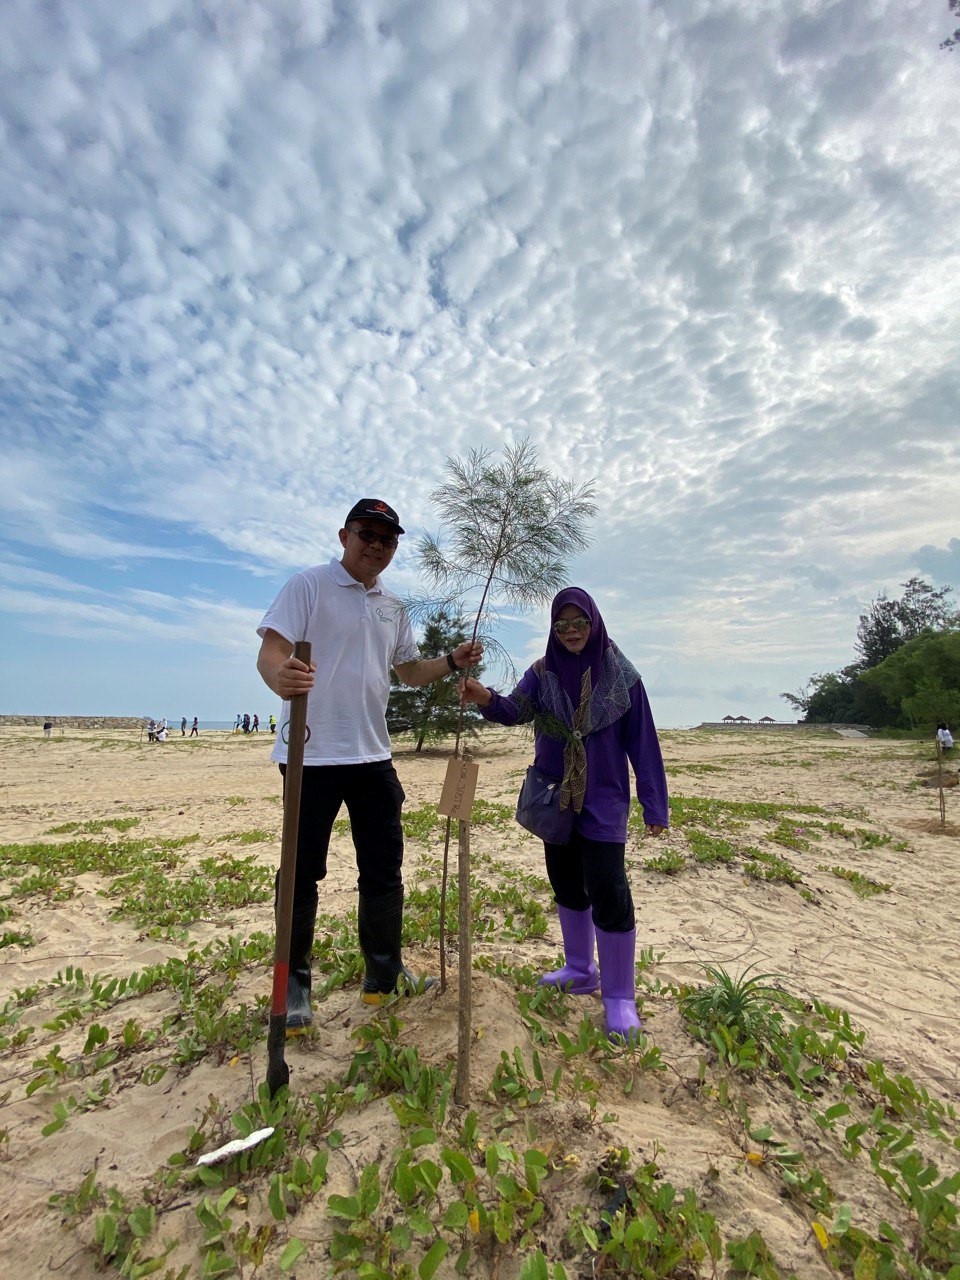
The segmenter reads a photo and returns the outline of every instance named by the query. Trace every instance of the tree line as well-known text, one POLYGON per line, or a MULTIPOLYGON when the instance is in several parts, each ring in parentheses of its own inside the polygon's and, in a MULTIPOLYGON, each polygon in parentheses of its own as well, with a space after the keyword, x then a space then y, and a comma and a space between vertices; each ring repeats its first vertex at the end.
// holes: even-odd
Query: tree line
POLYGON ((859 617, 853 662, 836 671, 814 674, 800 691, 780 694, 808 723, 857 723, 879 728, 933 728, 940 722, 960 721, 960 613, 952 607, 950 587, 937 588, 922 578, 914 577, 901 584, 903 595, 892 598, 882 591, 859 617))

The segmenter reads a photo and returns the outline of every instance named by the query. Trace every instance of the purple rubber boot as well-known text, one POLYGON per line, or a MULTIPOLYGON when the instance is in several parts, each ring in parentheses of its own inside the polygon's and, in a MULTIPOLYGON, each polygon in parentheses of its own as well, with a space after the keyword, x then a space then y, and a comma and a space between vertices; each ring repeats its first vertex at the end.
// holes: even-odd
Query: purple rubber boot
POLYGON ((607 1034, 609 1038, 619 1036, 629 1039, 641 1030, 642 1024, 637 1012, 635 989, 635 958, 636 928, 626 933, 610 933, 596 929, 596 939, 599 962, 602 1000, 605 1008, 607 1034))
POLYGON ((578 911, 557 905, 564 945, 565 964, 559 970, 548 972, 540 978, 539 985, 552 986, 566 989, 572 994, 590 994, 596 991, 600 985, 598 970, 594 958, 594 928, 590 909, 578 911))

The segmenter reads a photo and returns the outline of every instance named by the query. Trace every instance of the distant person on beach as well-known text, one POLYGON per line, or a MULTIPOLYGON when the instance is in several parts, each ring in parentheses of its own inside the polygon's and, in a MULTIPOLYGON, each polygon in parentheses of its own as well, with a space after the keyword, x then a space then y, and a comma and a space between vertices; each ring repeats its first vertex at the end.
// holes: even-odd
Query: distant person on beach
POLYGON ((198 736, 198 718, 195 716, 193 719, 189 737, 198 736))
POLYGON ((244 734, 249 734, 251 725, 250 716, 248 713, 243 715, 242 722, 242 730, 244 734))
POLYGON ((233 730, 234 734, 240 731, 242 723, 242 717, 240 713, 237 714, 233 730))
POLYGON ((159 742, 165 742, 167 737, 167 729, 165 721, 161 721, 157 728, 156 739, 159 742))
POLYGON ((44 738, 50 739, 53 726, 52 722, 50 720, 46 720, 43 726, 44 738))
POLYGON ((181 736, 186 736, 187 719, 184 715, 181 720, 181 724, 180 726, 181 732, 181 736))
POLYGON ((252 720, 251 731, 254 732, 259 733, 259 716, 255 713, 252 720))
POLYGON ((293 910, 287 1006, 287 1027, 301 1027, 311 1023, 311 957, 318 900, 317 882, 326 877, 329 837, 342 803, 347 805, 358 870, 358 933, 365 964, 362 999, 376 1005, 387 995, 417 985, 401 958, 403 836, 400 811, 405 797, 392 761, 386 718, 391 666, 405 685, 422 687, 481 660, 482 645, 465 642, 444 657, 421 659, 408 617, 398 597, 382 585, 380 574, 389 566, 403 531, 395 511, 383 501, 362 498, 350 511, 339 534, 342 556, 294 575, 281 590, 257 629, 262 641, 257 665, 264 682, 284 700, 272 758, 285 773, 291 696, 307 695, 307 723, 293 910), (309 666, 292 656, 294 641, 309 640, 313 659, 309 666))
POLYGON ((152 718, 150 718, 147 723, 147 729, 148 741, 152 742, 156 741, 157 733, 157 726, 156 721, 152 718))
POLYGON ((574 994, 589 994, 600 988, 608 1035, 630 1036, 640 1029, 635 996, 635 912, 625 868, 625 849, 630 801, 628 762, 633 767, 647 835, 658 836, 669 824, 667 785, 658 738, 640 675, 609 638, 595 601, 580 588, 565 588, 554 598, 545 656, 533 664, 510 695, 502 695, 469 677, 460 682, 462 700, 478 705, 484 718, 504 726, 535 721, 535 766, 560 786, 560 811, 573 809, 573 830, 566 844, 544 843, 546 869, 555 896, 564 944, 564 966, 541 977, 540 984, 568 988, 574 994))
POLYGON ((954 745, 954 741, 951 732, 944 721, 938 724, 937 737, 941 750, 945 752, 952 749, 954 745))
POLYGON ((276 734, 276 729, 277 723, 275 715, 271 713, 268 718, 269 730, 271 734, 276 734))

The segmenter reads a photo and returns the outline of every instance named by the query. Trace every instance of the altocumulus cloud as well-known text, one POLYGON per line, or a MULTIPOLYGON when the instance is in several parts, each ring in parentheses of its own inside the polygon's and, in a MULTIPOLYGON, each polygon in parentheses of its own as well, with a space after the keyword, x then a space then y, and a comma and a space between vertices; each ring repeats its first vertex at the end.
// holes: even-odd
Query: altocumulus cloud
MULTIPOLYGON (((912 572, 956 567, 957 287, 956 60, 940 53, 937 7, 924 3, 647 2, 340 4, 290 0, 229 6, 170 0, 44 4, 9 0, 0 50, 0 416, 5 462, 3 609, 10 621, 4 666, 28 702, 55 694, 42 645, 33 669, 23 639, 44 629, 87 646, 86 708, 113 709, 109 670, 124 636, 163 653, 163 697, 184 699, 220 654, 240 649, 225 714, 239 703, 257 615, 290 568, 332 554, 343 513, 362 491, 391 497, 410 531, 432 526, 429 498, 447 456, 530 437, 557 471, 598 480, 597 538, 575 573, 598 597, 622 646, 639 662, 667 723, 731 711, 774 713, 779 690, 848 659, 858 608, 912 572), (718 705, 733 690, 751 705, 718 705), (105 653, 100 676, 89 645, 105 653)), ((519 660, 542 643, 542 617, 510 631, 519 660)), ((413 585, 410 550, 399 554, 394 581, 413 585)))

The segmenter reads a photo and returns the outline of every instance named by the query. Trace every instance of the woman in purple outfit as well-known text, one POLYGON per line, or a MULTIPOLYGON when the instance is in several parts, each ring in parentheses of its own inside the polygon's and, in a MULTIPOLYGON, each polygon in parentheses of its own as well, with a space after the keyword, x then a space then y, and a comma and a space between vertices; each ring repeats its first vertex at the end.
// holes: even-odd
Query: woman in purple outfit
POLYGON ((574 808, 573 834, 565 845, 544 844, 547 873, 556 898, 566 958, 561 969, 544 975, 540 984, 566 988, 576 995, 601 991, 608 1035, 629 1036, 640 1028, 635 995, 636 916, 625 868, 625 846, 631 793, 627 763, 633 767, 647 834, 658 836, 669 824, 667 787, 657 735, 640 675, 609 638, 595 601, 580 588, 567 588, 558 593, 551 605, 551 629, 545 656, 531 665, 512 694, 504 696, 468 677, 460 685, 462 700, 477 704, 485 719, 504 725, 535 721, 535 766, 562 782, 561 808, 574 808))

